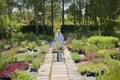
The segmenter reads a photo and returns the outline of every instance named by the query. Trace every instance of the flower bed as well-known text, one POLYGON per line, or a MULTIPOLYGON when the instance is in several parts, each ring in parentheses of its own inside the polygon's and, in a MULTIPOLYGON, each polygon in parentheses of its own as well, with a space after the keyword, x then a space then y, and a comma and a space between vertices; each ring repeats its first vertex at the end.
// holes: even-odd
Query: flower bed
POLYGON ((29 66, 29 65, 23 62, 14 62, 14 63, 7 65, 0 73, 0 78, 4 78, 7 77, 5 78, 9 77, 14 74, 16 70, 24 70, 28 68, 29 66))

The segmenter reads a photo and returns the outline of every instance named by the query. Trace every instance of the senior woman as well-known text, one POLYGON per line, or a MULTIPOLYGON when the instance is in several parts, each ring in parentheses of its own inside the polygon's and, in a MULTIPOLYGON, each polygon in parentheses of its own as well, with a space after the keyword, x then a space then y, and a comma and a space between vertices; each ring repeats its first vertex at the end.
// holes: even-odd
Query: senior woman
POLYGON ((56 44, 63 45, 64 43, 64 38, 60 30, 61 29, 58 29, 56 35, 55 34, 55 39, 54 39, 56 44))
MULTIPOLYGON (((64 54, 62 54, 64 49, 64 38, 60 30, 61 29, 58 29, 54 39, 56 48, 55 47, 55 51, 57 47, 58 52, 57 53, 57 61, 63 60, 62 55, 64 56, 64 54)), ((54 56, 55 56, 55 55, 54 54, 54 56)))

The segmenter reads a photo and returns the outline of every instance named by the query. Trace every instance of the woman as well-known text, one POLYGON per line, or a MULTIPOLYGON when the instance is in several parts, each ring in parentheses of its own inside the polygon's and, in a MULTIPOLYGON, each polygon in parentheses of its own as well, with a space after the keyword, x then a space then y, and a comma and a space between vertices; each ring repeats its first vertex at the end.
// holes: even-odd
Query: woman
POLYGON ((54 39, 56 44, 63 45, 64 43, 64 38, 59 28, 57 31, 57 34, 55 35, 55 39, 54 39))
MULTIPOLYGON (((60 53, 63 53, 64 47, 64 38, 60 30, 61 29, 58 29, 54 39, 55 41, 55 47, 57 48, 53 48, 56 50, 57 49, 58 50, 57 54, 58 52, 57 57, 57 61, 63 60, 62 59, 62 54, 60 53)), ((54 54, 54 50, 53 51, 54 54)), ((55 58, 55 55, 54 56, 55 58)))

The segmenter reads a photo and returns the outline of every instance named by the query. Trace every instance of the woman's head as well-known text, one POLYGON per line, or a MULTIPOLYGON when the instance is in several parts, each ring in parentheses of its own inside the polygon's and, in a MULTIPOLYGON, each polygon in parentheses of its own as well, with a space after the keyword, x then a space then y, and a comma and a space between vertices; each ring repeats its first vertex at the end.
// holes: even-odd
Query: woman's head
POLYGON ((61 32, 59 28, 57 31, 58 34, 61 34, 61 32))

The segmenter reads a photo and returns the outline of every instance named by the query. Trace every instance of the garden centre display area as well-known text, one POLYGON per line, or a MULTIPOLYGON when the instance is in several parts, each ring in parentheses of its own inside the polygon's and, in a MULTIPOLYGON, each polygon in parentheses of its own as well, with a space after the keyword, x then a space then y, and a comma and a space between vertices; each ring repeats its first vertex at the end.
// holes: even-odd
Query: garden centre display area
POLYGON ((7 46, 4 46, 4 45, 1 41, 0 46, 1 50, 0 55, 0 79, 3 80, 9 80, 13 79, 14 80, 14 79, 18 80, 22 78, 20 77, 24 78, 21 80, 24 80, 26 77, 26 80, 30 80, 34 77, 29 76, 31 75, 27 73, 28 71, 31 72, 37 72, 39 67, 40 67, 40 64, 41 66, 43 62, 45 57, 46 53, 48 53, 49 49, 49 45, 47 44, 43 41, 31 41, 33 42, 22 41, 18 47, 18 45, 15 41, 13 45, 12 43, 12 48, 8 43, 7 46))
POLYGON ((74 61, 78 66, 78 71, 79 71, 81 75, 91 76, 95 76, 97 80, 119 80, 120 78, 118 75, 119 75, 120 65, 120 47, 119 49, 120 45, 118 48, 118 44, 120 44, 120 43, 119 39, 115 37, 101 36, 93 36, 87 39, 83 38, 82 40, 73 40, 72 44, 69 45, 68 48, 71 52, 71 55, 74 61))
POLYGON ((120 0, 0 0, 0 80, 120 80, 120 22, 120 0), (62 35, 63 33, 65 45, 64 48, 58 45, 58 46, 53 47, 52 43, 55 43, 54 38, 59 29, 62 35))
MULTIPOLYGON (((114 80, 119 80, 120 78, 118 75, 119 75, 120 67, 120 43, 119 39, 115 37, 103 36, 93 36, 89 38, 85 38, 85 37, 80 40, 73 40, 71 44, 67 45, 67 47, 73 60, 77 66, 78 68, 78 70, 81 76, 86 77, 90 77, 90 76, 94 77, 98 80, 107 80, 109 79, 114 80)), ((49 42, 37 40, 39 41, 34 41, 26 42, 28 41, 23 41, 19 43, 15 42, 11 45, 7 44, 6 46, 3 46, 3 42, 0 43, 1 52, 0 53, 0 79, 5 80, 18 80, 22 78, 20 77, 24 78, 22 80, 26 78, 26 80, 31 80, 36 78, 35 74, 31 76, 29 73, 38 72, 38 68, 43 64, 45 57, 45 55, 49 52, 50 44, 48 43, 49 42)))

